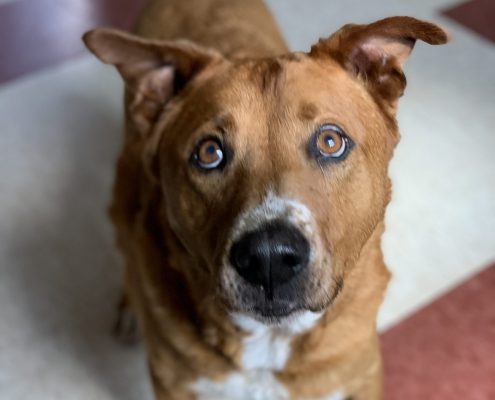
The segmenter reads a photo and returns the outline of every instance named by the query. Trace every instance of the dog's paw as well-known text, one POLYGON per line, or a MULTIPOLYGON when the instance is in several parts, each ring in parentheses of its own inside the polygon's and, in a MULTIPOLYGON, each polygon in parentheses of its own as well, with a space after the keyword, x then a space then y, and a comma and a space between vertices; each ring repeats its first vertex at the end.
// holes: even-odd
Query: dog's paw
POLYGON ((123 298, 118 306, 117 315, 113 328, 113 335, 118 341, 124 345, 128 346, 132 346, 137 344, 140 340, 140 334, 138 322, 133 312, 127 302, 125 298, 123 298))

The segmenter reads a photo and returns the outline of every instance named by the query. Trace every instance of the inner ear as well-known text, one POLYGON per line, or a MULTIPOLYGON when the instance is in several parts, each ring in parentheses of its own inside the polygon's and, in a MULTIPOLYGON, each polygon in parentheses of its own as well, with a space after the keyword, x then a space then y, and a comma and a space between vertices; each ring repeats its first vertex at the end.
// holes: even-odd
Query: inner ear
POLYGON ((447 42, 447 33, 435 24, 408 17, 391 17, 366 25, 346 25, 327 39, 322 39, 311 48, 310 56, 321 59, 331 57, 362 81, 376 100, 389 112, 395 113, 397 102, 402 95, 406 85, 406 79, 402 70, 402 66, 409 56, 417 39, 430 44, 442 44, 447 42))
POLYGON ((399 98, 403 95, 407 82, 406 78, 401 66, 411 51, 414 44, 406 43, 385 43, 387 40, 375 39, 356 47, 346 59, 344 63, 347 70, 352 72, 356 76, 363 81, 365 85, 374 97, 381 103, 385 105, 387 109, 393 113, 396 110, 399 98))
POLYGON ((128 88, 131 92, 129 96, 130 100, 128 106, 129 112, 133 119, 139 132, 148 132, 155 122, 164 106, 173 96, 175 91, 174 89, 175 73, 174 67, 170 66, 163 66, 152 70, 140 77, 133 86, 128 85, 128 88))
POLYGON ((371 37, 360 45, 362 51, 367 54, 368 58, 372 61, 376 62, 380 62, 385 58, 394 57, 399 65, 402 66, 409 56, 415 44, 414 40, 403 38, 397 38, 371 37))

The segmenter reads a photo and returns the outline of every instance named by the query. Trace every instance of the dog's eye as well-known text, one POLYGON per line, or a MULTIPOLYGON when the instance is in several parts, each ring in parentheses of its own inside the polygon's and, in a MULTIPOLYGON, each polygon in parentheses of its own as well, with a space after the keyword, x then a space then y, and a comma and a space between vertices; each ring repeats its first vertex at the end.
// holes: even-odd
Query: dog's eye
POLYGON ((209 138, 205 139, 198 144, 193 155, 193 159, 198 167, 204 170, 210 170, 215 169, 219 167, 223 164, 224 160, 224 152, 222 147, 222 143, 216 138, 209 138))
POLYGON ((315 146, 318 153, 317 156, 324 159, 338 159, 343 157, 347 153, 349 146, 348 138, 342 130, 342 129, 335 125, 331 124, 327 124, 320 127, 316 134, 315 141, 315 146))

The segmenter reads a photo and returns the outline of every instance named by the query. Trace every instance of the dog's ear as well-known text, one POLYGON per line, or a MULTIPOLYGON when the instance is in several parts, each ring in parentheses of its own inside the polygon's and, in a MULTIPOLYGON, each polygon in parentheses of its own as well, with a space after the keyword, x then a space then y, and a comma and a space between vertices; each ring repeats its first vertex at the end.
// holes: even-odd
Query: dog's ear
POLYGON ((142 133, 148 132, 166 103, 176 94, 197 74, 213 61, 221 58, 220 54, 212 50, 203 48, 187 40, 168 41, 150 40, 110 28, 100 28, 87 32, 83 37, 83 42, 102 62, 115 65, 125 82, 128 90, 131 94, 131 101, 128 110, 138 129, 142 133))
POLYGON ((406 85, 406 79, 402 67, 418 39, 430 44, 445 44, 448 39, 447 33, 440 27, 432 23, 409 17, 391 17, 366 25, 346 25, 326 39, 322 39, 316 44, 312 46, 310 55, 315 58, 331 57, 352 74, 362 80, 372 95, 391 113, 395 113, 398 100, 403 93, 406 85))

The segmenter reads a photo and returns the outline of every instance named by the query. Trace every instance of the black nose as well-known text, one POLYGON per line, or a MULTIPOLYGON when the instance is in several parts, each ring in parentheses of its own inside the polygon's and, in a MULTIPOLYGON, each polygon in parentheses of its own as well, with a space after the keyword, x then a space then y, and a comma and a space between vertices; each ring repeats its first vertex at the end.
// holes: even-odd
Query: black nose
POLYGON ((265 290, 267 297, 272 299, 275 288, 291 280, 303 270, 308 265, 310 248, 308 241, 296 227, 280 221, 273 221, 257 230, 243 235, 239 240, 234 243, 231 249, 230 259, 233 266, 244 279, 254 285, 261 285, 265 290))

